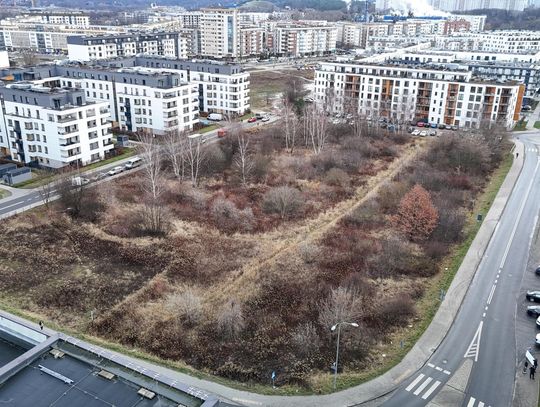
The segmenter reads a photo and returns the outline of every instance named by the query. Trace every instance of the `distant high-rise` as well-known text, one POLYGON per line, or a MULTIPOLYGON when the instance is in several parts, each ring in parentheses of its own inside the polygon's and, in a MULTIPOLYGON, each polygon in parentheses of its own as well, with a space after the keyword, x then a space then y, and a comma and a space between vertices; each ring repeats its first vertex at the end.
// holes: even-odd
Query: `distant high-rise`
POLYGON ((528 6, 528 0, 429 0, 429 3, 435 8, 445 11, 463 11, 477 9, 500 9, 512 11, 522 11, 528 6))

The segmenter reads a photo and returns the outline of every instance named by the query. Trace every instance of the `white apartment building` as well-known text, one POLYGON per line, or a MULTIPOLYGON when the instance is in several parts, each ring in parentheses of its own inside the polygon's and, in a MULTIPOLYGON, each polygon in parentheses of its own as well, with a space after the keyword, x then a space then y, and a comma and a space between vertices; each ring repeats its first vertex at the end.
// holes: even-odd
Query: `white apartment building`
POLYGON ((478 33, 462 33, 449 36, 439 36, 435 38, 435 47, 449 50, 494 52, 507 54, 520 53, 529 53, 535 51, 540 51, 540 32, 534 31, 522 31, 511 30, 507 31, 494 31, 478 33))
POLYGON ((335 52, 337 41, 338 28, 334 26, 308 26, 292 24, 288 25, 279 25, 274 28, 272 36, 272 46, 271 51, 277 55, 281 55, 297 57, 307 55, 321 55, 335 52))
POLYGON ((90 20, 89 16, 84 14, 81 12, 39 12, 32 14, 39 17, 40 22, 47 24, 62 25, 72 26, 77 27, 90 27, 90 20))
POLYGON ((265 30, 261 27, 242 27, 240 30, 240 56, 243 57, 253 56, 262 54, 265 50, 264 42, 265 36, 265 30))
POLYGON ((177 32, 144 33, 122 34, 113 34, 97 36, 70 36, 67 40, 68 55, 70 60, 87 61, 132 56, 139 54, 147 54, 158 55, 176 58, 186 58, 192 54, 191 49, 196 41, 193 31, 188 29, 177 32))
POLYGON ((214 9, 202 9, 199 26, 200 32, 200 52, 202 56, 211 56, 217 58, 237 58, 240 54, 240 26, 238 16, 238 11, 235 9, 222 9, 216 8, 214 9))
POLYGON ((514 82, 483 81, 473 76, 472 72, 458 69, 444 69, 432 66, 414 66, 394 64, 364 64, 360 62, 323 62, 315 74, 315 101, 330 108, 335 112, 346 112, 352 109, 364 116, 375 118, 384 117, 402 122, 413 121, 423 121, 430 123, 455 125, 467 128, 477 128, 487 122, 501 124, 510 129, 519 118, 525 86, 514 82))
POLYGON ((24 163, 34 162, 46 167, 59 168, 69 165, 84 165, 103 159, 114 146, 112 139, 109 108, 107 102, 89 103, 81 90, 65 89, 54 89, 46 87, 20 83, 0 88, 0 102, 2 106, 0 113, 0 143, 4 152, 15 160, 24 163))
POLYGON ((430 0, 428 1, 435 9, 446 11, 463 11, 479 9, 499 9, 511 11, 523 11, 527 5, 527 0, 469 0, 465 1, 461 0, 430 0))

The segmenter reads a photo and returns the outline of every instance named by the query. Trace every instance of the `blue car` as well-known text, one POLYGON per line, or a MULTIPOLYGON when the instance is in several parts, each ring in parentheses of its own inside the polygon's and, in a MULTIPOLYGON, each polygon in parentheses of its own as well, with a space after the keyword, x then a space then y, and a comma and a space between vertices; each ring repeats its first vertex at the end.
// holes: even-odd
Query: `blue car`
POLYGON ((431 128, 435 128, 436 129, 438 125, 435 123, 431 123, 430 126, 431 128))

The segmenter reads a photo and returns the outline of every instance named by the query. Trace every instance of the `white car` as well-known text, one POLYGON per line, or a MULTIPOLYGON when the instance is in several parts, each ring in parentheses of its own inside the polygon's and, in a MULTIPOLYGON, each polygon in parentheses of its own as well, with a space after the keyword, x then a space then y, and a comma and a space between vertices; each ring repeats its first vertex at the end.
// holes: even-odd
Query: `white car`
POLYGON ((540 345, 540 333, 536 335, 536 339, 535 341, 536 345, 540 345))
POLYGON ((411 134, 414 136, 418 136, 420 134, 420 130, 414 130, 411 134))
POLYGON ((124 171, 124 167, 118 166, 116 167, 115 167, 106 173, 110 176, 113 176, 118 174, 124 171))
POLYGON ((536 324, 537 328, 540 328, 540 318, 539 316, 536 320, 536 324))
POLYGON ((261 120, 263 122, 267 122, 271 119, 267 116, 264 116, 261 120))
POLYGON ((426 137, 428 134, 429 133, 425 130, 421 131, 420 130, 419 136, 424 137, 426 137))

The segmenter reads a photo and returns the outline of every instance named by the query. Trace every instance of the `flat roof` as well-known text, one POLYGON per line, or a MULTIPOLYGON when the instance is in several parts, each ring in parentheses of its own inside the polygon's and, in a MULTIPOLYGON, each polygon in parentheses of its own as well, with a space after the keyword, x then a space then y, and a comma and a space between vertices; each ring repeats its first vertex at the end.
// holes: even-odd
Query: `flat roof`
POLYGON ((28 350, 12 342, 0 337, 0 367, 5 365, 18 357, 28 350))

